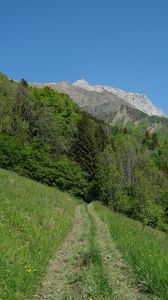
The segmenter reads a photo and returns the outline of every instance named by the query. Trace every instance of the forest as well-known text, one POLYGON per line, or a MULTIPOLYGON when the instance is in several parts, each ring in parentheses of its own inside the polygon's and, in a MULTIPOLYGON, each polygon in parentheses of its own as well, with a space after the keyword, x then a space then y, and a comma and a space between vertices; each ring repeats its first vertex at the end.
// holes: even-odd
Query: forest
POLYGON ((49 87, 39 88, 33 87, 23 79, 19 82, 11 80, 1 73, 0 78, 0 167, 5 169, 12 170, 22 175, 69 192, 89 202, 97 200, 110 207, 114 211, 124 214, 134 219, 140 220, 143 224, 158 228, 167 232, 168 228, 168 131, 166 127, 160 127, 157 131, 129 123, 127 125, 121 124, 110 125, 93 117, 85 112, 66 95, 53 90, 49 87))

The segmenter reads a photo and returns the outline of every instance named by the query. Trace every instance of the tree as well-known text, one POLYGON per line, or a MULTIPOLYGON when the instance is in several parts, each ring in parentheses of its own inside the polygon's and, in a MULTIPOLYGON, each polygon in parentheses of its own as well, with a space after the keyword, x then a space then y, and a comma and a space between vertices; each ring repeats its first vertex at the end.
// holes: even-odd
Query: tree
POLYGON ((28 137, 31 124, 32 123, 34 119, 35 109, 35 102, 31 96, 29 92, 28 85, 25 80, 22 79, 18 85, 17 87, 15 96, 12 102, 12 125, 13 135, 17 135, 18 136, 23 140, 24 140, 28 137))
POLYGON ((108 142, 108 136, 106 131, 105 124, 103 124, 99 122, 98 123, 96 127, 95 135, 98 146, 99 151, 103 151, 108 142))
POLYGON ((87 113, 83 112, 81 120, 79 121, 77 126, 78 130, 78 131, 75 138, 72 151, 76 161, 81 165, 81 168, 87 172, 89 180, 90 181, 94 180, 96 175, 97 170, 98 154, 98 147, 95 135, 95 126, 94 122, 87 113))

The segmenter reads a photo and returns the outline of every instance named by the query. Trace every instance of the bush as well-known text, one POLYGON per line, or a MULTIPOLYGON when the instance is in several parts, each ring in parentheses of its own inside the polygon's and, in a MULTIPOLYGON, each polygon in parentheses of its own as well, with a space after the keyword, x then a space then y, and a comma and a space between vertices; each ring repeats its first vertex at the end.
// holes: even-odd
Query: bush
POLYGON ((18 165, 21 159, 21 150, 22 146, 18 139, 14 137, 5 135, 0 135, 0 167, 11 169, 9 168, 13 168, 18 165))
POLYGON ((87 193, 88 185, 86 178, 87 178, 87 175, 76 162, 71 160, 67 158, 63 158, 63 159, 57 162, 56 162, 54 171, 55 177, 55 181, 57 186, 64 190, 70 191, 71 192, 77 196, 82 196, 82 197, 87 193))

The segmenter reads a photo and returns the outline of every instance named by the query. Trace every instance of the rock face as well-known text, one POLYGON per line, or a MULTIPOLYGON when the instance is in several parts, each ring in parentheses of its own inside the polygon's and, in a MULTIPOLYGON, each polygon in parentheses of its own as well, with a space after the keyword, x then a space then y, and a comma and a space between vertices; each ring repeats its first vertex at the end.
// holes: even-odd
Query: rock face
POLYGON ((79 80, 72 84, 65 81, 58 83, 34 83, 31 84, 40 87, 49 86, 58 91, 67 94, 81 107, 88 112, 94 116, 104 120, 104 121, 112 124, 118 121, 122 121, 125 123, 132 121, 137 125, 142 119, 146 119, 149 116, 154 116, 165 117, 164 113, 158 108, 154 106, 152 102, 145 95, 134 93, 129 93, 122 90, 106 86, 97 85, 95 86, 90 85, 87 81, 83 80, 79 80))
POLYGON ((121 99, 130 104, 137 109, 138 109, 151 116, 152 115, 156 115, 161 117, 165 116, 163 112, 160 109, 153 105, 153 104, 148 97, 142 94, 134 93, 127 92, 120 89, 113 88, 113 87, 98 85, 93 86, 83 79, 81 80, 77 80, 74 84, 73 82, 73 86, 82 88, 83 89, 90 91, 94 91, 98 93, 102 93, 105 91, 111 93, 121 99))

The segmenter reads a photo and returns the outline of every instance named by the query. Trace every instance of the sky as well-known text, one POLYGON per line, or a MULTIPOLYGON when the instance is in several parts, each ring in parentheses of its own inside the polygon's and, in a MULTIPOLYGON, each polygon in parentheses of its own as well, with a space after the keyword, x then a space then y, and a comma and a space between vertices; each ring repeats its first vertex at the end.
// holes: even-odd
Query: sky
POLYGON ((13 79, 19 80, 23 78, 31 82, 57 82, 66 80, 72 83, 79 79, 86 79, 92 84, 102 84, 134 92, 144 93, 159 107, 168 115, 168 0, 26 0, 0 0, 0 71, 13 79))

